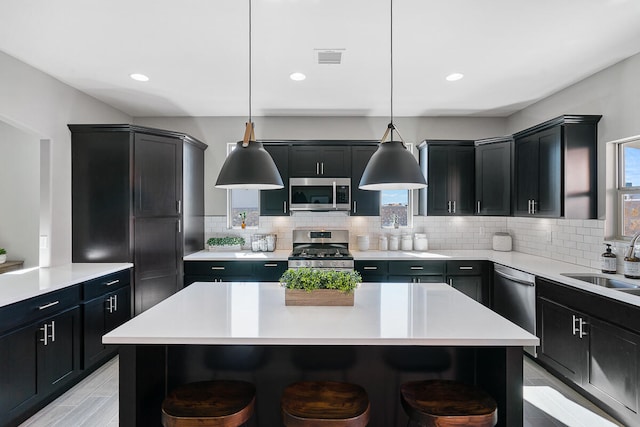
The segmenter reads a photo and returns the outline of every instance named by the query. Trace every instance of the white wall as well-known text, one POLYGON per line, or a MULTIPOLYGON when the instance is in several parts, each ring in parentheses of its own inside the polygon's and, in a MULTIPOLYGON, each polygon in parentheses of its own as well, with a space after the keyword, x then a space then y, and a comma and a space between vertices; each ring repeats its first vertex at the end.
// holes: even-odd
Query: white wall
MULTIPOLYGON (((205 153, 205 215, 226 215, 226 191, 215 189, 214 184, 226 155, 226 144, 240 140, 243 134, 246 117, 176 117, 170 118, 157 117, 134 118, 135 124, 184 132, 204 142, 209 146, 205 153)), ((295 140, 314 139, 345 139, 376 140, 381 138, 389 121, 389 117, 255 117, 257 139, 291 139, 295 140)), ((451 117, 419 118, 399 117, 394 122, 405 142, 417 144, 425 139, 476 139, 504 135, 506 131, 506 118, 455 118, 451 117)))
MULTIPOLYGON (((45 210, 39 233, 48 235, 50 244, 48 249, 40 252, 40 262, 42 266, 63 264, 71 261, 71 160, 69 123, 131 123, 131 117, 67 85, 12 57, 0 52, 0 120, 50 143, 48 188, 42 189, 49 202, 41 203, 41 209, 45 210)), ((42 181, 47 182, 46 176, 42 181)))
POLYGON ((24 260, 24 268, 39 266, 39 258, 38 239, 40 216, 40 139, 0 121, 0 246, 8 250, 8 260, 24 260))

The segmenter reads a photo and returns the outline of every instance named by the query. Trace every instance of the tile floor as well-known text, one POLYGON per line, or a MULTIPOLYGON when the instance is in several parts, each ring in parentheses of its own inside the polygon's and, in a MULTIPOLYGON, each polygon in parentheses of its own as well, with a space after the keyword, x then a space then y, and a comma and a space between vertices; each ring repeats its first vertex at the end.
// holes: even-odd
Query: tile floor
MULTIPOLYGON (((21 425, 21 427, 74 427, 78 426, 95 427, 118 427, 118 360, 117 356, 21 425)), ((607 427, 622 426, 598 408, 556 379, 543 369, 525 357, 524 368, 525 427, 607 427)))

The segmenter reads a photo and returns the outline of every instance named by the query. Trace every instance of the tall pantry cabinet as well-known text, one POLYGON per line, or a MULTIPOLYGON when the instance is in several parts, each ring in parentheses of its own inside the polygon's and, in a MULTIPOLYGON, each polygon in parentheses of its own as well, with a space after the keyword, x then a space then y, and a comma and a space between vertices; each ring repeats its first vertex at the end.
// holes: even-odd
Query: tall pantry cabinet
POLYGON ((182 260, 184 255, 202 249, 204 245, 204 156, 205 144, 187 135, 175 132, 130 125, 69 125, 72 135, 72 261, 76 263, 87 262, 132 262, 134 266, 134 280, 131 288, 134 311, 137 315, 182 288, 183 267, 182 260))

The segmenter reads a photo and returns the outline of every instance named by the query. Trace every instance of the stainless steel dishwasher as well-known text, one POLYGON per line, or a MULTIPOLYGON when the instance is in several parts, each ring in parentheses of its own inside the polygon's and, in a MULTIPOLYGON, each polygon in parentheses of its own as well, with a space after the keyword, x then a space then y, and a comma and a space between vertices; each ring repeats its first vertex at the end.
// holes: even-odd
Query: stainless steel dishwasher
MULTIPOLYGON (((535 276, 528 273, 498 264, 494 264, 494 282, 493 305, 494 311, 536 336, 536 313, 535 276)), ((525 351, 534 357, 537 357, 536 346, 524 347, 525 351)))

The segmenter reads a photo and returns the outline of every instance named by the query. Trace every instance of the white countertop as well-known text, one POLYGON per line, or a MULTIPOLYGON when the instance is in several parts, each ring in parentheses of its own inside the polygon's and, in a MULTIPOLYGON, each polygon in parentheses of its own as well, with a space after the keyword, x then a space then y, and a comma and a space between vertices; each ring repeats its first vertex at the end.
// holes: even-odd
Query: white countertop
POLYGON ((222 261, 245 260, 249 261, 254 260, 258 261, 262 260, 283 261, 287 261, 288 257, 292 250, 276 250, 272 252, 254 252, 249 250, 245 250, 233 252, 215 251, 204 251, 204 250, 186 256, 182 259, 185 261, 222 261))
POLYGON ((524 330, 446 284, 365 283, 355 291, 355 305, 351 307, 285 306, 285 290, 277 283, 240 282, 228 283, 196 282, 134 318, 103 337, 104 344, 194 344, 281 345, 432 345, 455 346, 526 346, 539 344, 538 338, 524 330))
POLYGON ((41 295, 92 279, 133 267, 132 263, 74 263, 56 267, 24 269, 5 273, 0 275, 0 307, 41 295))

